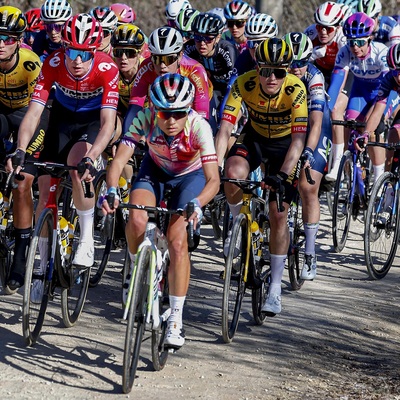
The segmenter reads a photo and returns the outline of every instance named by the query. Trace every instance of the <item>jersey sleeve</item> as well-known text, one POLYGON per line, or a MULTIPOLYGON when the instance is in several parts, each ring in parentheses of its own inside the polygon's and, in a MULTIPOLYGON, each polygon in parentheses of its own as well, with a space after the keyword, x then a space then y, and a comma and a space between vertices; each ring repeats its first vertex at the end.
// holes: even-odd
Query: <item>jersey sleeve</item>
POLYGON ((153 66, 150 59, 145 59, 141 64, 135 78, 132 86, 132 90, 130 96, 129 104, 133 104, 142 107, 144 106, 148 93, 149 88, 156 78, 157 77, 153 69, 153 66))
POLYGON ((292 95, 293 100, 292 105, 292 117, 291 132, 292 134, 299 133, 307 134, 308 113, 306 89, 303 82, 299 81, 296 85, 296 89, 292 95))
POLYGON ((193 144, 195 148, 199 149, 200 153, 200 157, 202 164, 210 163, 214 162, 215 164, 218 161, 215 148, 211 127, 207 121, 202 118, 195 118, 192 123, 193 144))
POLYGON ((150 109, 146 108, 138 112, 136 116, 132 121, 127 132, 125 132, 121 140, 122 143, 130 147, 133 147, 144 140, 147 134, 150 130, 152 117, 152 113, 150 109))
POLYGON ((221 119, 229 122, 235 125, 241 107, 242 101, 242 97, 240 89, 237 78, 236 79, 233 84, 226 101, 223 111, 221 119))

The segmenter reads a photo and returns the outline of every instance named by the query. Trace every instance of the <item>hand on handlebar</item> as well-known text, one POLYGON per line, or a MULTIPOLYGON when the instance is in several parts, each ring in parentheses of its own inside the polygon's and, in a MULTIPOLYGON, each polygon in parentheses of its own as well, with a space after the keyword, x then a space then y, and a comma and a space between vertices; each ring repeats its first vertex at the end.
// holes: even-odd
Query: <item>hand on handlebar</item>
POLYGON ((93 181, 93 180, 97 173, 97 170, 94 165, 94 161, 89 157, 84 157, 78 165, 78 171, 80 175, 81 173, 81 180, 84 181, 89 181, 87 182, 93 181))
POLYGON ((313 150, 309 147, 305 147, 302 154, 301 158, 304 162, 304 168, 311 167, 309 168, 313 168, 315 164, 316 161, 313 154, 313 150))
POLYGON ((104 215, 111 214, 115 212, 116 208, 118 208, 120 201, 120 199, 117 193, 117 191, 115 187, 110 187, 107 192, 106 196, 104 196, 98 201, 101 205, 102 207, 102 211, 104 215))
POLYGON ((7 163, 7 172, 12 172, 10 171, 14 170, 15 175, 19 175, 19 174, 23 168, 25 163, 26 152, 21 149, 16 149, 13 153, 9 154, 8 153, 6 157, 7 163))

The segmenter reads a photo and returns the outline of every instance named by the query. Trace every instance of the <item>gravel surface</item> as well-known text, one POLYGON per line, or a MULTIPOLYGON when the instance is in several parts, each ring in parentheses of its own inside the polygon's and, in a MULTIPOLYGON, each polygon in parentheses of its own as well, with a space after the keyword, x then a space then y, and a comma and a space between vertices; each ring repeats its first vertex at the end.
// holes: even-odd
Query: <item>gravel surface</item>
POLYGON ((192 257, 192 277, 184 315, 187 340, 185 346, 178 352, 169 356, 166 367, 160 372, 153 372, 149 340, 144 341, 134 387, 129 395, 122 394, 121 383, 123 348, 126 323, 121 320, 120 291, 120 272, 124 251, 116 251, 104 279, 97 288, 90 289, 83 314, 75 327, 68 329, 63 327, 59 296, 50 304, 42 333, 36 346, 26 348, 22 336, 22 295, 1 296, 0 311, 0 397, 24 399, 99 399, 122 398, 155 399, 249 399, 341 399, 400 399, 400 330, 399 323, 400 285, 399 258, 395 258, 394 267, 382 281, 369 281, 364 262, 361 222, 352 222, 353 226, 346 248, 340 255, 333 252, 329 216, 324 206, 318 241, 318 276, 313 282, 306 282, 300 291, 291 291, 286 272, 283 283, 283 309, 281 315, 267 319, 263 326, 253 324, 250 295, 245 298, 238 330, 232 344, 226 344, 222 341, 220 323, 221 317, 222 283, 218 275, 223 268, 222 243, 213 240, 210 226, 203 229, 204 237, 198 250, 192 257))

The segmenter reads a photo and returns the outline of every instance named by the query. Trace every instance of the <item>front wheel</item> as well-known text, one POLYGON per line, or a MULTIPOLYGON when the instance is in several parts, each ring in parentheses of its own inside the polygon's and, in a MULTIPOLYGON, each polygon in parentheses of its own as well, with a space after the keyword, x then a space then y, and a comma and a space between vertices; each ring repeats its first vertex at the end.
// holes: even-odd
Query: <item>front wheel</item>
POLYGON ((124 393, 128 393, 131 391, 135 378, 145 326, 148 309, 148 295, 150 283, 149 279, 152 254, 152 250, 150 246, 144 246, 138 255, 137 268, 134 280, 132 299, 130 306, 124 346, 123 369, 123 375, 122 384, 124 393))
POLYGON ((225 264, 223 297, 222 310, 222 332, 223 340, 227 343, 231 342, 237 330, 242 303, 246 288, 244 280, 244 271, 246 260, 246 256, 248 251, 247 246, 248 222, 246 215, 240 213, 235 220, 231 233, 229 249, 225 264))
POLYGON ((53 226, 53 212, 49 209, 45 209, 41 214, 35 228, 29 248, 26 265, 23 301, 23 336, 28 346, 35 344, 38 338, 43 325, 48 303, 52 290, 52 279, 54 267, 54 263, 50 265, 51 261, 53 226))

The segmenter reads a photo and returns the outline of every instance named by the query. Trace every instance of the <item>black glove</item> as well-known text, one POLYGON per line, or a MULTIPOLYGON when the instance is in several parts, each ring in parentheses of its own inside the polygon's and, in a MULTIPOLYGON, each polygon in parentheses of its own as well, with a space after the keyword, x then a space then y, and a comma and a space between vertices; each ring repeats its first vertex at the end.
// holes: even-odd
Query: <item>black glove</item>
POLYGON ((312 149, 308 147, 305 147, 304 149, 301 157, 304 161, 308 161, 310 165, 311 168, 313 168, 315 164, 316 161, 314 157, 312 149))
POLYGON ((272 187, 275 190, 282 190, 282 186, 284 189, 284 181, 285 183, 289 175, 281 171, 276 175, 274 176, 267 176, 265 180, 264 181, 267 185, 272 187))
POLYGON ((25 160, 26 152, 20 149, 17 149, 15 152, 7 156, 7 158, 11 158, 12 160, 12 165, 14 169, 18 167, 23 167, 25 162, 25 160))
POLYGON ((95 168, 93 160, 89 157, 84 157, 81 161, 77 166, 78 168, 78 172, 82 175, 84 174, 86 170, 89 170, 90 175, 93 177, 98 173, 97 169, 95 168))

